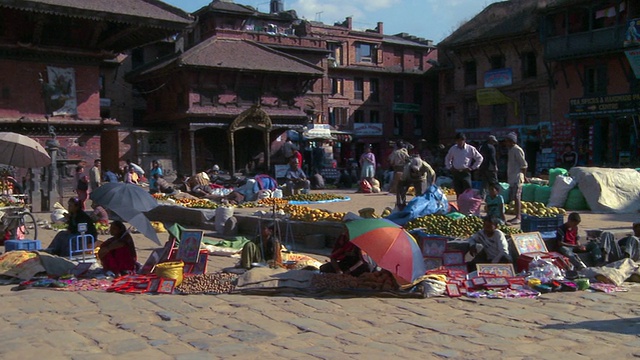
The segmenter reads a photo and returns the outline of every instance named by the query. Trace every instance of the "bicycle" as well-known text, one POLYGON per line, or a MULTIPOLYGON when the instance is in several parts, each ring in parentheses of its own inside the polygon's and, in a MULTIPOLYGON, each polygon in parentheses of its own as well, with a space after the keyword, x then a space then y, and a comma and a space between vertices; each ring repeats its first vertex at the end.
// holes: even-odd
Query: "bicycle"
POLYGON ((19 200, 16 204, 7 208, 5 214, 2 218, 2 221, 5 227, 5 232, 10 232, 12 239, 22 238, 35 240, 38 239, 38 229, 35 217, 30 211, 31 206, 28 200, 28 195, 10 195, 19 200))

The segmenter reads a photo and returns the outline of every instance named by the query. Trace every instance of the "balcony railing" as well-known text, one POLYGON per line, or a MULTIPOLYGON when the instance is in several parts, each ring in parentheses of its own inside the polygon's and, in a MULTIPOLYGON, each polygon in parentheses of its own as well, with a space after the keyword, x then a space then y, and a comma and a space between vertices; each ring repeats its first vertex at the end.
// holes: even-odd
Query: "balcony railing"
POLYGON ((564 36, 549 37, 543 40, 545 43, 545 58, 548 60, 555 60, 575 58, 591 55, 623 50, 623 44, 626 28, 622 25, 614 27, 594 30, 587 32, 572 34, 564 36))

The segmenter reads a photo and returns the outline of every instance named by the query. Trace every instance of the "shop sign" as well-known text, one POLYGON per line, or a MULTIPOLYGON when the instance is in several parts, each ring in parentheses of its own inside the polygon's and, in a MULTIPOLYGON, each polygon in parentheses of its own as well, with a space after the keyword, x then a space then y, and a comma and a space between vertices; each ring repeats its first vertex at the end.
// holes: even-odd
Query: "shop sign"
POLYGON ((640 79, 640 49, 638 50, 629 50, 625 51, 626 56, 629 62, 631 67, 635 73, 636 79, 640 79))
POLYGON ((484 79, 484 84, 485 88, 499 87, 504 86, 512 85, 513 79, 512 72, 511 68, 505 68, 501 69, 492 70, 485 72, 484 79))
POLYGON ((570 105, 569 116, 572 117, 595 116, 625 114, 635 114, 640 109, 640 94, 621 94, 619 95, 615 95, 595 97, 580 98, 570 99, 570 105))
POLYGON ((383 124, 379 123, 354 123, 353 126, 355 135, 360 136, 383 136, 383 124))
POLYGON ((392 111, 395 113, 419 113, 420 111, 420 105, 416 104, 408 103, 393 103, 392 107, 392 111))
POLYGON ((331 130, 329 129, 315 128, 316 127, 313 128, 308 130, 302 134, 306 137, 310 139, 330 139, 332 138, 331 134, 331 130))

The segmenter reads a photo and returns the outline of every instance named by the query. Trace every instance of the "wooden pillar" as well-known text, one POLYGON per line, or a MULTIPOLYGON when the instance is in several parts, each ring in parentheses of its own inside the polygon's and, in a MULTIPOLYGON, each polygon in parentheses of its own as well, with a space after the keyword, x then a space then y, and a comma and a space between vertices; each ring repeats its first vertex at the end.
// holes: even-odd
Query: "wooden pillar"
POLYGON ((231 164, 232 174, 233 176, 236 172, 235 152, 235 150, 234 131, 229 131, 229 142, 230 146, 231 164))
MULTIPOLYGON (((181 173, 186 173, 186 168, 185 170, 183 163, 184 165, 182 150, 183 145, 182 138, 183 131, 179 129, 177 132, 176 142, 177 144, 177 160, 178 168, 181 173)), ((187 174, 190 175, 194 175, 192 174, 187 174)))
POLYGON ((264 134, 265 142, 265 155, 266 173, 270 173, 271 172, 270 163, 270 148, 271 150, 270 141, 270 128, 265 128, 264 134))
POLYGON ((190 148, 191 168, 191 174, 196 174, 196 160, 195 155, 196 157, 195 144, 195 130, 189 130, 190 142, 190 148))

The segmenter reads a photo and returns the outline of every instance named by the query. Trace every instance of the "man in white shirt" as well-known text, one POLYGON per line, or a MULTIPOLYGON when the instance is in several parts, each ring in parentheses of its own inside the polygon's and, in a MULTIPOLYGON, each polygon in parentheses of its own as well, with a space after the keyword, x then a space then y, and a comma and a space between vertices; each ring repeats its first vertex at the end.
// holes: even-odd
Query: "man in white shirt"
POLYGON ((513 225, 521 223, 521 204, 522 186, 526 180, 525 176, 528 166, 523 150, 517 143, 517 135, 512 132, 505 136, 505 143, 508 149, 508 156, 507 177, 509 186, 510 198, 514 203, 515 217, 507 222, 513 225))
POLYGON ((483 219, 483 229, 473 235, 468 239, 469 247, 469 254, 474 257, 471 261, 467 263, 468 271, 471 272, 476 270, 476 264, 483 263, 512 263, 512 258, 509 253, 509 247, 504 233, 497 229, 499 221, 496 217, 486 216, 483 219), (482 245, 479 251, 477 245, 482 245))
POLYGON ((453 179, 453 186, 457 196, 461 194, 466 190, 472 187, 471 178, 471 172, 477 169, 483 163, 483 158, 476 148, 466 143, 466 136, 462 133, 458 133, 456 136, 456 144, 450 148, 445 158, 445 167, 451 171, 453 179))

